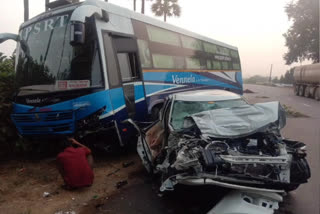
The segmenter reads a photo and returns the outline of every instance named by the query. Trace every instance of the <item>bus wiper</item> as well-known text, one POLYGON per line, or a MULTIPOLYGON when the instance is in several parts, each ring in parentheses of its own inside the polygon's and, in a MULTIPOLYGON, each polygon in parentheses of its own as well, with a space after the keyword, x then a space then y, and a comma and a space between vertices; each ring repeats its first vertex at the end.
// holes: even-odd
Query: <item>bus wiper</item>
POLYGON ((20 88, 19 90, 22 91, 39 91, 48 92, 52 91, 52 87, 54 86, 50 85, 33 85, 31 86, 25 86, 20 88))
POLYGON ((41 91, 50 92, 50 90, 40 89, 34 89, 30 88, 26 89, 20 88, 20 90, 27 91, 41 91))

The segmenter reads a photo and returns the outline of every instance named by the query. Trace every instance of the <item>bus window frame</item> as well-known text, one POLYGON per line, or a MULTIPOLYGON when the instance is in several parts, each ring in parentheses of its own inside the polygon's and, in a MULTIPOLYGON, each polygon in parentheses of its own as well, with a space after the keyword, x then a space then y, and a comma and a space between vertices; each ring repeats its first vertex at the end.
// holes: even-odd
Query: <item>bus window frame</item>
MULTIPOLYGON (((138 38, 134 35, 122 33, 115 32, 109 31, 112 39, 113 47, 115 51, 115 55, 117 58, 117 54, 120 53, 128 53, 134 54, 137 64, 136 70, 138 75, 137 76, 139 77, 135 78, 130 79, 132 80, 127 81, 123 81, 122 79, 122 75, 120 69, 118 57, 116 61, 117 61, 118 71, 121 78, 120 79, 122 83, 126 83, 139 81, 143 81, 143 75, 139 52, 138 42, 138 38), (135 42, 136 49, 135 52, 124 52, 122 51, 118 52, 116 46, 115 40, 114 37, 121 37, 134 40, 135 42)), ((129 59, 129 63, 131 66, 130 60, 130 56, 129 59)))
POLYGON ((102 34, 103 44, 106 66, 106 71, 109 87, 109 89, 118 88, 122 87, 122 77, 120 73, 120 70, 117 58, 116 51, 114 44, 112 40, 112 32, 107 30, 102 30, 101 32, 102 34), (116 70, 114 74, 112 75, 117 75, 118 77, 118 81, 116 84, 112 83, 111 84, 110 78, 109 78, 112 71, 110 71, 109 66, 110 61, 108 58, 106 51, 107 45, 105 40, 105 36, 108 36, 110 40, 110 44, 108 44, 112 49, 113 52, 116 70))

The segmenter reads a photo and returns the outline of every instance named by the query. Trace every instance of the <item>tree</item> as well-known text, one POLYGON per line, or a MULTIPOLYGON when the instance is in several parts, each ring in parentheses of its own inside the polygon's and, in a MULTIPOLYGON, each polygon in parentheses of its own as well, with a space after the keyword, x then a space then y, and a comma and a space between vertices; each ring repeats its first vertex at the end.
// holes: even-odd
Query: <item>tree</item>
POLYGON ((176 17, 180 17, 181 13, 181 8, 178 4, 178 0, 156 0, 156 1, 152 6, 152 12, 157 16, 163 16, 164 18, 165 23, 167 18, 167 17, 176 16, 176 17))
POLYGON ((141 13, 144 14, 145 10, 145 0, 142 0, 141 5, 141 13))
POLYGON ((279 80, 277 76, 272 79, 272 83, 279 83, 279 80))
MULTIPOLYGON (((144 14, 145 12, 145 1, 147 0, 141 0, 141 13, 144 14)), ((134 0, 134 11, 135 9, 136 0, 134 0)), ((153 0, 149 0, 151 1, 153 0)))
POLYGON ((244 79, 244 83, 251 84, 258 84, 265 83, 269 81, 269 77, 258 75, 254 75, 254 76, 244 79))
POLYGON ((0 150, 1 156, 6 155, 13 150, 14 143, 17 139, 16 130, 11 120, 10 116, 12 109, 12 103, 11 98, 15 90, 14 79, 15 76, 14 71, 14 62, 11 58, 7 58, 0 52, 0 56, 2 59, 0 62, 0 128, 0 150))
POLYGON ((24 0, 24 21, 27 21, 29 18, 29 0, 24 0))
POLYGON ((2 73, 6 72, 10 73, 10 74, 14 72, 14 61, 15 57, 14 53, 10 58, 7 58, 1 51, 0 54, 0 73, 2 73))
POLYGON ((285 10, 288 16, 288 19, 292 21, 292 26, 288 29, 287 33, 283 34, 286 40, 286 44, 285 44, 288 48, 288 52, 284 56, 287 66, 295 62, 306 60, 312 60, 314 63, 319 62, 319 0, 295 0, 285 6, 285 10))
POLYGON ((289 84, 293 84, 294 82, 294 75, 293 77, 294 72, 294 68, 290 68, 292 69, 287 70, 284 76, 284 80, 283 80, 284 82, 282 83, 289 84))
POLYGON ((4 61, 6 57, 4 54, 5 53, 0 52, 0 63, 4 61))

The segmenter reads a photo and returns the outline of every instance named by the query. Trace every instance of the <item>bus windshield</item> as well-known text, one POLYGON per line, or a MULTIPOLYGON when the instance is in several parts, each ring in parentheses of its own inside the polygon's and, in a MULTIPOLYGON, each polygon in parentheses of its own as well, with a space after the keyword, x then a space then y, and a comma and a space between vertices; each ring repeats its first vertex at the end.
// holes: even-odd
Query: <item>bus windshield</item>
POLYGON ((70 19, 71 13, 65 13, 36 22, 21 29, 19 33, 22 41, 18 44, 17 51, 16 74, 16 82, 18 89, 18 96, 39 93, 43 93, 61 90, 65 90, 103 86, 103 80, 100 65, 100 60, 97 41, 93 39, 93 35, 87 37, 84 45, 74 47, 70 45, 70 19))

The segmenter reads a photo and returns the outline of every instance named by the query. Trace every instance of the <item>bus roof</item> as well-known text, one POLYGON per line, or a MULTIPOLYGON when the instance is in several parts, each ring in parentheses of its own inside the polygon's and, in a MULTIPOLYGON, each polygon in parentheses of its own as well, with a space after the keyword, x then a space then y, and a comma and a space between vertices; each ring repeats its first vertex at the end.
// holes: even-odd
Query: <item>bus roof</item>
POLYGON ((129 18, 137 20, 145 23, 159 27, 188 36, 202 40, 207 42, 212 43, 226 47, 231 49, 238 50, 237 47, 218 41, 201 35, 170 24, 164 22, 136 12, 130 10, 113 4, 102 1, 96 0, 87 0, 83 2, 83 5, 93 5, 103 9, 110 13, 111 13, 123 16, 129 18))
POLYGON ((50 16, 66 11, 73 10, 78 7, 82 5, 91 5, 96 7, 101 8, 110 13, 116 14, 125 17, 133 19, 152 25, 185 35, 211 43, 213 43, 225 47, 235 50, 238 50, 237 47, 215 40, 201 35, 184 29, 147 16, 116 5, 99 0, 86 0, 86 1, 79 3, 64 6, 42 13, 35 17, 21 24, 20 29, 25 27, 33 23, 41 20, 50 16))

